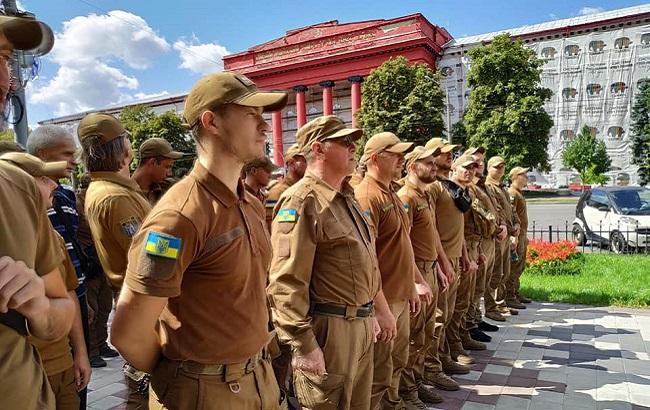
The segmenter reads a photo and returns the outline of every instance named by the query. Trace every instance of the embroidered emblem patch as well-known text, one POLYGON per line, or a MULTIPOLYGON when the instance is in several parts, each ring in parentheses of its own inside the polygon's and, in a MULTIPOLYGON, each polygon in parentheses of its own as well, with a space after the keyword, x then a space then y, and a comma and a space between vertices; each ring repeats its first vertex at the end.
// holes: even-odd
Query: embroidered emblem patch
POLYGON ((140 224, 140 222, 137 218, 132 216, 120 222, 120 225, 125 235, 129 237, 133 237, 137 232, 139 228, 140 224))
POLYGON ((182 241, 180 238, 162 234, 151 230, 148 234, 145 247, 146 253, 150 255, 163 257, 171 259, 177 259, 180 249, 182 241))
POLYGON ((428 208, 429 205, 427 203, 423 203, 417 206, 417 210, 420 211, 424 209, 428 208))
POLYGON ((297 218, 297 210, 288 208, 288 209, 280 209, 277 215, 278 222, 296 222, 297 218))
POLYGON ((410 204, 407 203, 403 204, 403 206, 404 210, 408 213, 410 209, 410 204))
POLYGON ((388 203, 382 207, 382 212, 387 212, 394 208, 394 203, 388 203))

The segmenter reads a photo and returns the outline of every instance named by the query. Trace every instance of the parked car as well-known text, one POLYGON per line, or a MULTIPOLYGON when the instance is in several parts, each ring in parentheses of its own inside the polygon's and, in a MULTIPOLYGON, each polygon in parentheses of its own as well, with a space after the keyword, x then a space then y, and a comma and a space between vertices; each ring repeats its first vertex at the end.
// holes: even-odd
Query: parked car
POLYGON ((596 242, 610 247, 613 252, 620 253, 639 248, 650 248, 650 189, 642 187, 619 186, 611 187, 595 187, 583 193, 576 207, 576 216, 572 227, 573 239, 579 244, 584 244, 588 241, 596 242))

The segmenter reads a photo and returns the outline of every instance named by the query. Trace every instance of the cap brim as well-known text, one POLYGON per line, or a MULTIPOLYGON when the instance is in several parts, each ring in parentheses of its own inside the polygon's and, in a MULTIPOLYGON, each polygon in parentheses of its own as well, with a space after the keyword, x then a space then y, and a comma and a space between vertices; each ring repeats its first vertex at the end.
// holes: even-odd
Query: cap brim
POLYGON ((163 157, 176 160, 182 158, 185 154, 181 152, 173 151, 169 153, 164 155, 163 156, 163 157))
POLYGON ((424 151, 418 156, 413 160, 416 161, 424 159, 434 155, 440 150, 437 148, 432 148, 434 149, 429 149, 424 151))
POLYGON ((280 110, 286 106, 288 99, 288 94, 281 91, 256 91, 246 95, 232 102, 244 106, 263 108, 265 112, 277 111, 280 110))
POLYGON ((67 161, 57 161, 55 162, 47 162, 43 167, 43 173, 42 171, 43 176, 55 177, 59 176, 66 170, 68 163, 67 161))
POLYGON ((448 144, 441 147, 440 146, 441 153, 447 153, 451 152, 459 147, 459 145, 453 144, 448 144))
POLYGON ((499 161, 490 165, 488 166, 492 167, 495 167, 500 165, 504 165, 505 163, 505 161, 499 161))
POLYGON ((46 54, 52 49, 54 42, 54 36, 50 27, 44 23, 37 20, 33 20, 26 18, 20 18, 14 17, 0 16, 0 29, 8 40, 16 50, 21 50, 39 56, 46 54))
POLYGON ((454 168, 461 167, 465 168, 469 167, 473 165, 478 166, 478 163, 474 161, 465 161, 463 162, 458 164, 454 164, 454 168))
POLYGON ((345 128, 340 130, 339 130, 332 134, 322 139, 324 141, 328 140, 341 138, 349 136, 355 141, 361 138, 364 132, 360 129, 354 128, 345 128))
POLYGON ((384 150, 385 151, 393 153, 405 153, 409 152, 415 148, 415 144, 412 142, 402 142, 394 145, 384 150))

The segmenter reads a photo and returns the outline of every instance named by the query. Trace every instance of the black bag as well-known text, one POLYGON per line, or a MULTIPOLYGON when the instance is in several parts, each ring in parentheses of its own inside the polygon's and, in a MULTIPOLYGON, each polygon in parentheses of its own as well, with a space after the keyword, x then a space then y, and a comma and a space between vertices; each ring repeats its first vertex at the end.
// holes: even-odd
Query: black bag
POLYGON ((471 209, 472 203, 472 199, 467 188, 464 189, 452 181, 450 180, 444 179, 440 181, 447 190, 451 196, 457 208, 463 213, 467 212, 471 209))

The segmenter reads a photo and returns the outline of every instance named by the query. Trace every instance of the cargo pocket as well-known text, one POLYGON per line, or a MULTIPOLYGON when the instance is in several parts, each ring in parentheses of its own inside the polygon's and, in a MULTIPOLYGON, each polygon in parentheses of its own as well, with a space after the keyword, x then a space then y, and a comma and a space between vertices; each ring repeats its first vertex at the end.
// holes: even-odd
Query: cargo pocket
POLYGON ((340 408, 340 403, 343 393, 343 387, 345 379, 344 375, 329 374, 325 376, 318 376, 295 369, 295 387, 297 395, 302 405, 311 410, 336 410, 340 408))

